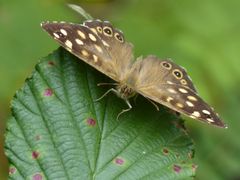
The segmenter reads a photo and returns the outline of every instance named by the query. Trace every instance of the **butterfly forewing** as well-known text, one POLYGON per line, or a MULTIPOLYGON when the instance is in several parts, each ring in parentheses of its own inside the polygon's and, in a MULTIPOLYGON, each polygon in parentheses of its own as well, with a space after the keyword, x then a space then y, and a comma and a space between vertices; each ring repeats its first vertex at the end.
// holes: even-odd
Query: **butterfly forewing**
POLYGON ((106 21, 94 20, 87 20, 82 25, 70 23, 42 23, 42 27, 55 39, 65 48, 72 53, 97 69, 103 73, 107 75, 116 81, 120 81, 124 78, 125 72, 129 69, 133 59, 132 46, 130 43, 126 42, 122 33, 118 30, 113 28, 113 27, 110 23, 106 21))
POLYGON ((92 32, 89 28, 82 25, 66 23, 42 23, 42 27, 55 39, 66 49, 98 70, 115 80, 118 81, 118 76, 116 72, 114 62, 109 54, 102 41, 98 36, 92 32))

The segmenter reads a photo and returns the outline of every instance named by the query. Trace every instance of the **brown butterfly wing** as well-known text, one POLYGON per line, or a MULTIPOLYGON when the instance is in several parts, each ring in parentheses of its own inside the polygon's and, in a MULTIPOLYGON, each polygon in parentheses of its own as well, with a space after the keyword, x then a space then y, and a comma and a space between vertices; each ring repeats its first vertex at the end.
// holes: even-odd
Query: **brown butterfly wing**
POLYGON ((138 61, 134 64, 128 81, 133 82, 131 85, 137 92, 148 98, 166 106, 176 111, 186 115, 192 118, 221 127, 225 127, 224 123, 220 119, 211 107, 197 95, 196 91, 192 83, 185 70, 177 65, 170 61, 164 60, 160 60, 154 56, 150 56, 142 60, 138 61))
POLYGON ((133 52, 133 45, 125 40, 124 34, 119 30, 113 27, 111 23, 107 21, 93 20, 95 21, 89 20, 84 22, 84 26, 86 26, 90 28, 93 32, 99 36, 113 61, 115 70, 117 72, 119 80, 121 81, 123 80, 126 74, 129 70, 132 64, 134 59, 133 52))
POLYGON ((123 76, 124 72, 130 64, 132 60, 132 47, 129 43, 125 42, 123 34, 119 31, 113 28, 111 24, 106 22, 102 22, 97 20, 87 21, 82 25, 69 23, 42 23, 43 30, 45 30, 66 49, 98 70, 103 73, 110 77, 116 81, 121 81, 121 77, 123 76))
POLYGON ((170 84, 179 84, 191 89, 192 91, 196 92, 196 90, 190 78, 187 74, 184 68, 181 67, 175 64, 170 60, 161 60, 155 56, 151 55, 144 59, 140 58, 134 63, 128 76, 130 79, 134 79, 135 80, 131 80, 137 88, 141 88, 143 86, 150 86, 152 85, 165 83, 170 84), (176 72, 177 76, 179 72, 181 76, 182 77, 177 77, 175 74, 176 72))

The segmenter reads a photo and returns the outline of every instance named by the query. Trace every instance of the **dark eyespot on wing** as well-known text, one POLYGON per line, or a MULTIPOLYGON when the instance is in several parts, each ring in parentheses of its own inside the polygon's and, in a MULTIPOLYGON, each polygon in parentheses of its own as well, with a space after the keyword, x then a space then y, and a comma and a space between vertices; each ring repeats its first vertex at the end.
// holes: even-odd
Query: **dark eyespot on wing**
POLYGON ((110 38, 114 37, 118 42, 123 43, 125 41, 123 33, 119 30, 113 27, 111 23, 107 21, 93 20, 89 20, 91 21, 85 21, 83 25, 88 27, 100 36, 102 40, 104 40, 106 43, 104 44, 108 44, 107 43, 105 40, 105 38, 110 38))
POLYGON ((163 62, 169 63, 171 66, 172 67, 168 69, 171 71, 172 70, 171 76, 166 76, 163 83, 176 84, 182 85, 187 87, 194 91, 195 92, 197 92, 195 86, 194 86, 192 81, 190 77, 187 73, 186 69, 176 64, 171 60, 169 59, 165 59, 167 60, 160 60, 163 62))

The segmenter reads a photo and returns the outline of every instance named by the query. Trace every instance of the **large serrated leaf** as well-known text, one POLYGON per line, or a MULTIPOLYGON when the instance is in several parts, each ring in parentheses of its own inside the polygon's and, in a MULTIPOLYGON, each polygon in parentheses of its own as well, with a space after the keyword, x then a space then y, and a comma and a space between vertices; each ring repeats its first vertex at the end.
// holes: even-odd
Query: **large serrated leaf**
POLYGON ((133 110, 120 116, 119 120, 116 120, 117 115, 126 106, 122 100, 113 95, 106 96, 101 101, 95 102, 109 87, 98 87, 97 84, 101 82, 109 82, 109 79, 64 50, 60 48, 40 62, 31 76, 16 94, 12 102, 12 111, 13 117, 9 119, 6 136, 5 150, 10 162, 9 179, 98 179, 185 179, 194 176, 196 166, 192 164, 193 144, 181 124, 181 120, 162 107, 159 113, 151 104, 141 97, 136 98, 133 110))

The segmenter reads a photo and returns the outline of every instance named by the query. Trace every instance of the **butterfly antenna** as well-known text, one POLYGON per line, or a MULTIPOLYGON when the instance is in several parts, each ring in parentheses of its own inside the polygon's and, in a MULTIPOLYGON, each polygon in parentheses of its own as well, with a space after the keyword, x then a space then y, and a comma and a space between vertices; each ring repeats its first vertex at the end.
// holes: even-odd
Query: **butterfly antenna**
POLYGON ((69 7, 73 10, 80 14, 82 16, 87 20, 93 20, 93 17, 88 13, 80 6, 73 4, 68 4, 68 8, 69 7))

